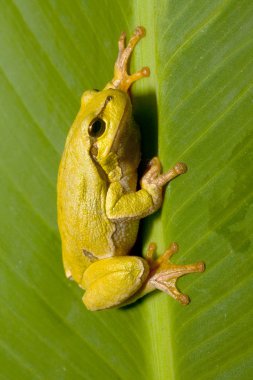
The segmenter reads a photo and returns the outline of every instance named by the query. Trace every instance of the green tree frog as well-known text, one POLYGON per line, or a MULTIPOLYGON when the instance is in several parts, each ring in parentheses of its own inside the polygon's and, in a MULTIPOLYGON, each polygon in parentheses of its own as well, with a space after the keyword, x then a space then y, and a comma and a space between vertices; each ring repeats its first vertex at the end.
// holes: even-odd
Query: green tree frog
POLYGON ((62 242, 63 262, 67 278, 75 280, 85 291, 83 301, 86 307, 92 311, 118 307, 128 304, 156 289, 165 292, 183 304, 188 304, 189 297, 180 293, 176 286, 177 278, 187 273, 204 271, 204 266, 202 262, 190 265, 177 265, 171 262, 170 258, 178 249, 177 243, 173 243, 160 258, 154 259, 156 247, 153 242, 149 246, 146 255, 142 257, 130 254, 136 240, 140 220, 160 209, 163 198, 163 187, 174 178, 186 171, 186 165, 179 162, 167 172, 162 174, 161 165, 157 156, 152 159, 140 181, 140 187, 137 191, 137 170, 140 159, 140 139, 138 127, 133 119, 131 102, 128 91, 133 82, 149 75, 149 68, 145 67, 132 75, 128 75, 127 68, 130 56, 136 44, 145 34, 144 27, 137 27, 128 44, 125 44, 126 34, 122 33, 118 41, 119 51, 114 68, 114 77, 102 91, 93 90, 84 92, 81 101, 81 108, 69 132, 59 169, 57 190, 58 196, 58 221, 62 242))

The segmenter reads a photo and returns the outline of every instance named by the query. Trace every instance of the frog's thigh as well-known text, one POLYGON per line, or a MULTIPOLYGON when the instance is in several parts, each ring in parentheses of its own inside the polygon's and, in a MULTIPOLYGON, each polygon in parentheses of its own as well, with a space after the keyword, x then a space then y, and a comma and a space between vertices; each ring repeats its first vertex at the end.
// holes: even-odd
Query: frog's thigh
POLYGON ((83 301, 87 308, 92 311, 115 307, 123 303, 139 289, 146 280, 149 273, 149 267, 146 261, 140 257, 128 256, 118 256, 99 260, 90 265, 84 273, 82 284, 86 291, 83 297, 83 301))

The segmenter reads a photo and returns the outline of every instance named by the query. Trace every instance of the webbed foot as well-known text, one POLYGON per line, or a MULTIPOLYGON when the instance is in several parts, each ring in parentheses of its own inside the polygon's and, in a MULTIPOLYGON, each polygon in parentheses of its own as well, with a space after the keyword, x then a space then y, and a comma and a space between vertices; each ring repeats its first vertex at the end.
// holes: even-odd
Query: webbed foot
POLYGON ((177 243, 173 242, 170 246, 165 252, 165 253, 156 260, 153 259, 154 254, 156 249, 156 245, 152 242, 149 246, 145 257, 148 262, 150 266, 150 276, 148 281, 147 286, 151 290, 152 287, 160 290, 168 294, 178 301, 183 304, 188 304, 190 301, 189 297, 178 290, 176 286, 176 282, 178 278, 186 274, 198 272, 202 272, 205 270, 205 266, 203 262, 199 262, 194 264, 183 265, 179 265, 175 264, 170 261, 171 256, 177 252, 179 248, 177 243))
POLYGON ((119 90, 127 92, 131 85, 136 81, 144 77, 148 77, 150 75, 150 71, 148 67, 144 67, 140 70, 133 74, 128 74, 127 69, 128 64, 133 50, 136 45, 140 39, 144 37, 146 33, 145 28, 139 25, 135 30, 128 43, 126 47, 126 34, 124 31, 121 35, 118 42, 118 46, 119 50, 117 59, 115 63, 114 70, 114 76, 111 82, 106 85, 105 89, 110 88, 119 89, 119 90))
POLYGON ((181 162, 177 162, 171 169, 164 173, 161 173, 162 170, 160 161, 158 157, 153 157, 151 161, 150 161, 146 172, 143 176, 141 180, 141 184, 144 185, 144 183, 154 184, 155 185, 159 187, 162 187, 178 176, 187 172, 187 166, 185 163, 181 162))

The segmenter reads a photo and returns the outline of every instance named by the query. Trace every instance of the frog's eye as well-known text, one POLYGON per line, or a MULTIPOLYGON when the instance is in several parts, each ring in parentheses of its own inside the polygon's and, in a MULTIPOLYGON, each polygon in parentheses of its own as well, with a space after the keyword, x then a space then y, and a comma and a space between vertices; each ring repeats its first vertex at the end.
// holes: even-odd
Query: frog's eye
POLYGON ((106 126, 106 124, 104 120, 100 118, 95 118, 90 124, 88 128, 88 132, 91 137, 99 137, 104 133, 106 126))

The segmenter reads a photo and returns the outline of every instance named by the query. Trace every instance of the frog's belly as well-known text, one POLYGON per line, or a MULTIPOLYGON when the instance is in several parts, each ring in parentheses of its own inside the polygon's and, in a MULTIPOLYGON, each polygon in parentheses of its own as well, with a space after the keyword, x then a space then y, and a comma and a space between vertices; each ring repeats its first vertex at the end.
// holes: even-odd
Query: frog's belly
POLYGON ((113 243, 115 248, 114 255, 116 256, 120 255, 120 256, 128 254, 131 249, 135 243, 137 236, 139 225, 139 220, 135 220, 131 221, 123 221, 116 223, 115 224, 115 230, 112 236, 113 243))
POLYGON ((109 257, 115 254, 115 249, 112 238, 115 231, 115 225, 107 219, 101 208, 96 207, 96 212, 91 205, 89 210, 88 210, 80 205, 79 209, 72 212, 68 209, 62 210, 61 218, 61 225, 60 229, 62 240, 62 246, 64 266, 67 274, 72 276, 78 283, 81 280, 84 270, 91 264, 92 260, 109 257))
POLYGON ((114 255, 115 248, 113 242, 112 237, 115 231, 115 224, 109 220, 101 209, 97 208, 95 213, 89 211, 85 211, 80 215, 77 230, 79 230, 79 236, 75 236, 78 243, 79 247, 97 258, 105 258, 114 255))

